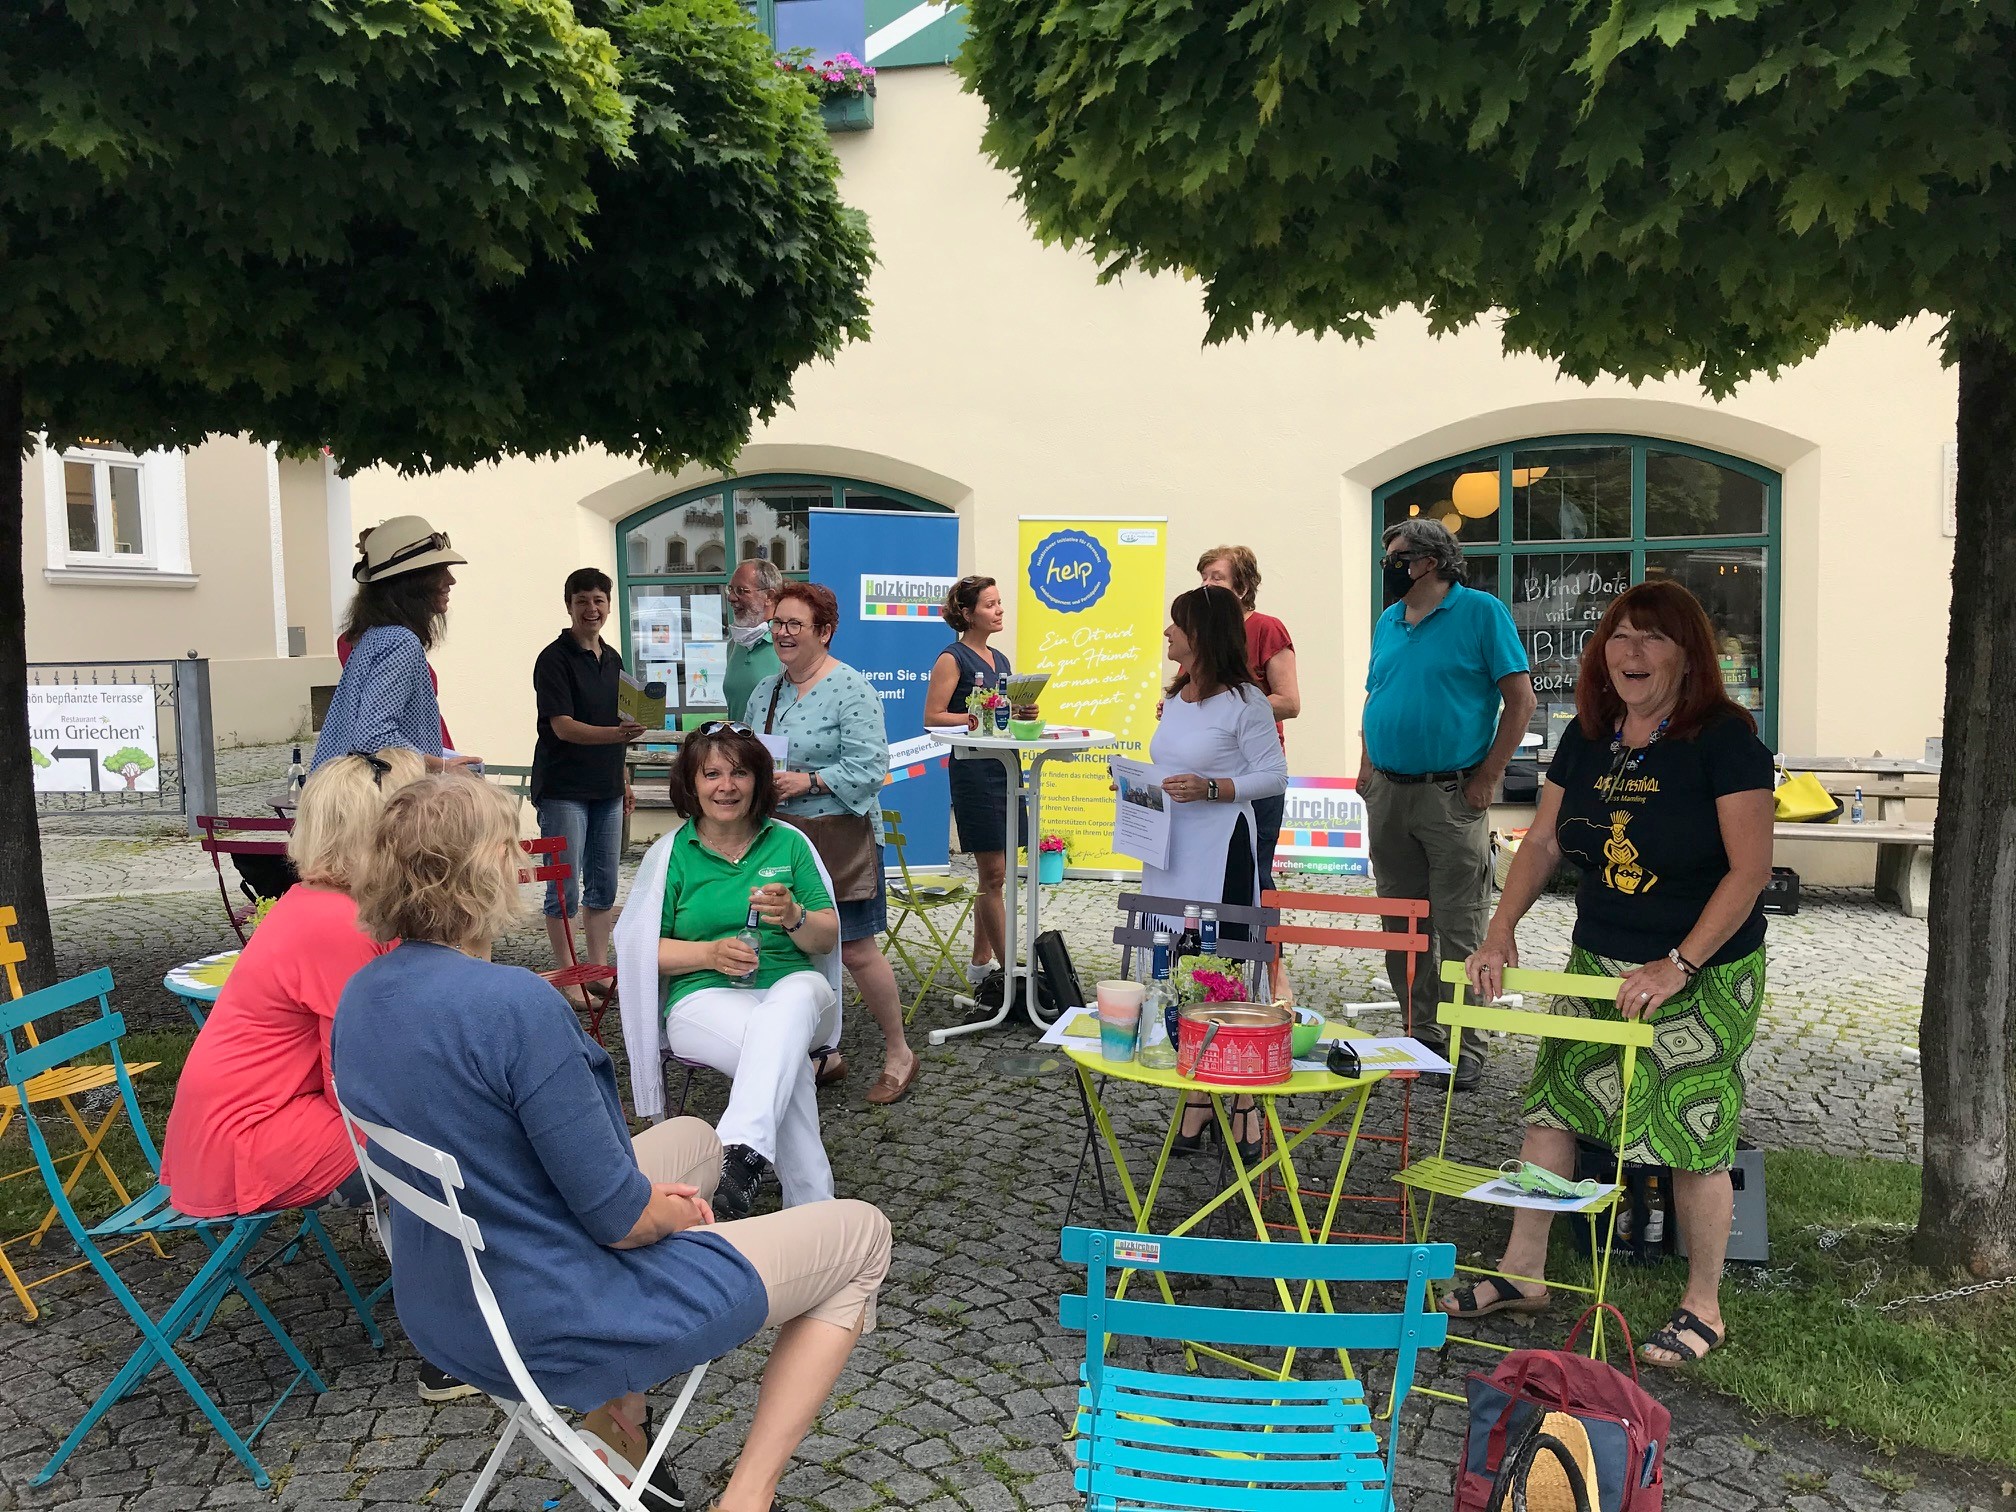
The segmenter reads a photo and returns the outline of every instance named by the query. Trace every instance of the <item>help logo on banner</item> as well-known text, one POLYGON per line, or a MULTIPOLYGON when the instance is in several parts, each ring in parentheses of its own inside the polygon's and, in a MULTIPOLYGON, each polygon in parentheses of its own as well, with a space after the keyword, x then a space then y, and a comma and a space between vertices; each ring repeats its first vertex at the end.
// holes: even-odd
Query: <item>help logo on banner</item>
POLYGON ((1097 604, 1112 582, 1111 562, 1102 544, 1088 533, 1073 528, 1054 532, 1039 542, 1029 561, 1028 576, 1032 590, 1041 604, 1062 613, 1078 613, 1097 604))

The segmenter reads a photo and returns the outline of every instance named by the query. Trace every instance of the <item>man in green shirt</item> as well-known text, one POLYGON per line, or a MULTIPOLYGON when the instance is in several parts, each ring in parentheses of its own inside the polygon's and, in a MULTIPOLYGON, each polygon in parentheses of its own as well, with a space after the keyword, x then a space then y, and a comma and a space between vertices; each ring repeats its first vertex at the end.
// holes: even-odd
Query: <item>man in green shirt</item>
POLYGON ((761 681, 782 668, 773 644, 768 622, 784 580, 777 566, 768 560, 758 559, 742 563, 728 580, 727 597, 733 614, 724 681, 724 694, 730 720, 745 720, 749 696, 761 681))

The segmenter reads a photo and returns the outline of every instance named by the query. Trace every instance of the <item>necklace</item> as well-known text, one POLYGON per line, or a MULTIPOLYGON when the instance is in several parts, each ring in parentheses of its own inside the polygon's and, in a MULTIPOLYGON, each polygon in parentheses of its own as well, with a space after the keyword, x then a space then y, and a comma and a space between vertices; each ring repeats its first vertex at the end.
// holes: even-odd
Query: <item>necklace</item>
POLYGON ((732 864, 737 864, 744 858, 753 844, 756 837, 752 834, 742 839, 739 844, 726 844, 710 839, 703 830, 700 837, 720 857, 732 864))
POLYGON ((1610 748, 1614 764, 1601 787, 1606 802, 1614 802, 1623 781, 1640 766, 1645 757, 1660 740, 1668 727, 1670 716, 1661 720, 1643 747, 1629 748, 1624 741, 1622 720, 1616 726, 1610 748))

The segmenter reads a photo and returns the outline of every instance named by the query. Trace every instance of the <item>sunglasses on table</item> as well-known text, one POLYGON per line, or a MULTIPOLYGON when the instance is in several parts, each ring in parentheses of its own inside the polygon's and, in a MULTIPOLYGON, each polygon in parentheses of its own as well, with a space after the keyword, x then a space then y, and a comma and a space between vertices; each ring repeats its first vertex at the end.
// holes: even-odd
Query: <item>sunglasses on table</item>
POLYGON ((1332 1043, 1326 1058, 1325 1066, 1331 1075, 1351 1080, 1357 1078, 1362 1074, 1361 1060, 1356 1049, 1347 1042, 1332 1043))

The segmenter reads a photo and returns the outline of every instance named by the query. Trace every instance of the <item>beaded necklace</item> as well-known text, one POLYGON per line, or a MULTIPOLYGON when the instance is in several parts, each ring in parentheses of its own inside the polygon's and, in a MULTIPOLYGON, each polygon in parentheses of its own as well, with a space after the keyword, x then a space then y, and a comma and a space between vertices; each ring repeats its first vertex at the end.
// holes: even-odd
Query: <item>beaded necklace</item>
POLYGON ((1634 748, 1627 747, 1624 741, 1622 720, 1616 726, 1610 748, 1614 764, 1604 782, 1598 786, 1606 802, 1614 802, 1623 781, 1641 765, 1646 755, 1660 741, 1668 726, 1670 716, 1661 721, 1643 747, 1634 748))

